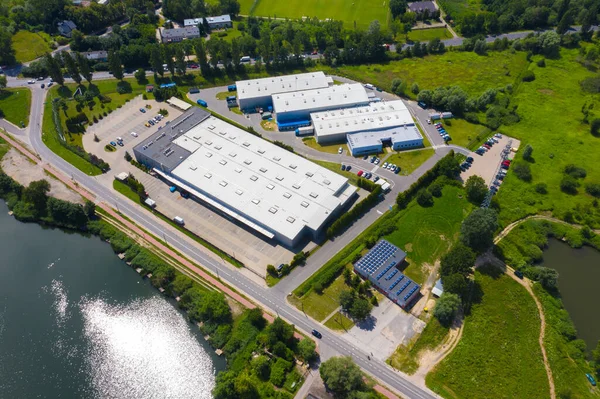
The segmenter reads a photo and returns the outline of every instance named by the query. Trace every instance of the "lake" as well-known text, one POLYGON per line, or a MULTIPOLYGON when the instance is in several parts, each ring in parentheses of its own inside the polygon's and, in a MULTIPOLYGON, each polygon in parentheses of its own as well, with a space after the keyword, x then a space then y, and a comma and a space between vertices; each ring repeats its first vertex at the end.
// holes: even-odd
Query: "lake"
POLYGON ((548 248, 544 250, 542 266, 552 268, 558 271, 559 275, 558 284, 564 305, 574 323, 578 333, 578 337, 585 341, 589 351, 595 348, 600 338, 600 320, 597 316, 597 305, 600 301, 600 291, 598 287, 600 280, 600 251, 585 246, 579 249, 572 248, 567 244, 559 240, 550 238, 548 244, 548 248))
POLYGON ((8 210, 4 202, 0 201, 0 398, 28 398, 41 397, 64 398, 210 398, 216 373, 226 367, 224 359, 217 357, 196 327, 187 322, 183 313, 134 271, 117 258, 108 245, 97 238, 42 227, 36 224, 24 224, 7 215, 8 210))

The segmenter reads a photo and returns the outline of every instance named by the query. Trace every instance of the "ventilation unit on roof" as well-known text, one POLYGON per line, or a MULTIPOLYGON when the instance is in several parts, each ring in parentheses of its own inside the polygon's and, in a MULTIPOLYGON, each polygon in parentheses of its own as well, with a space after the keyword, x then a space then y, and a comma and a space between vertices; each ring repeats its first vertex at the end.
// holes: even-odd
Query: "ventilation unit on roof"
POLYGON ((221 181, 219 184, 224 187, 226 187, 228 183, 225 181, 221 181))
POLYGON ((277 209, 273 207, 272 206, 269 210, 270 213, 275 214, 277 211, 277 209))
POLYGON ((276 187, 274 185, 270 184, 269 183, 266 187, 270 190, 272 190, 276 187))
POLYGON ((253 175, 249 178, 253 181, 257 181, 258 179, 258 177, 254 175, 253 175))
POLYGON ((313 176, 313 173, 311 172, 306 172, 306 174, 305 172, 306 176, 311 177, 313 176))
POLYGON ((318 194, 314 192, 311 192, 309 195, 314 198, 317 198, 318 196, 318 194))
POLYGON ((279 181, 281 181, 285 178, 281 176, 277 176, 276 179, 279 181))
POLYGON ((302 187, 298 184, 296 183, 292 185, 293 188, 297 190, 301 188, 302 187))
POLYGON ((305 201, 302 201, 301 204, 301 206, 307 208, 309 205, 309 203, 305 201))
POLYGON ((221 160, 219 163, 222 165, 226 165, 227 163, 227 161, 225 160, 221 160))
POLYGON ((241 195, 243 194, 243 191, 239 189, 237 189, 236 192, 236 194, 241 195))
POLYGON ((229 153, 229 156, 233 158, 234 158, 238 155, 234 152, 230 152, 232 153, 229 153))
POLYGON ((286 221, 290 223, 294 223, 295 220, 296 219, 290 216, 286 218, 286 221))
POLYGON ((253 203, 257 205, 261 202, 260 201, 259 199, 253 199, 252 202, 253 203))
POLYGON ((285 192, 283 195, 284 197, 288 199, 291 198, 291 194, 289 192, 285 192))

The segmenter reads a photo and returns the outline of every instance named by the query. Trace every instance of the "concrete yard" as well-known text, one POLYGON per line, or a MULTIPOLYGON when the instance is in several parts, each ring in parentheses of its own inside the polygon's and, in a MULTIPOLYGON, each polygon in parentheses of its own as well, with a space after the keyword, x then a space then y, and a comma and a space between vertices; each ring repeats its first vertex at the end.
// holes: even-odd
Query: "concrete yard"
POLYGON ((466 181, 470 176, 477 175, 483 178, 488 186, 490 186, 494 180, 502 161, 502 152, 505 148, 506 145, 510 143, 510 147, 517 148, 520 146, 520 141, 516 139, 503 135, 502 138, 498 139, 499 142, 495 144, 486 152, 481 156, 471 151, 470 155, 474 160, 471 167, 464 172, 461 173, 461 180, 466 181))
POLYGON ((393 354, 397 347, 401 344, 405 345, 417 334, 421 333, 425 327, 426 323, 411 314, 401 309, 398 305, 387 299, 380 300, 379 306, 373 308, 371 315, 367 320, 352 327, 348 332, 343 334, 344 338, 354 343, 359 347, 372 354, 377 359, 384 361, 393 354))
POLYGON ((35 164, 12 147, 2 158, 1 168, 4 172, 22 185, 26 186, 33 181, 44 179, 50 183, 51 188, 48 195, 53 197, 59 199, 75 203, 84 204, 83 198, 79 195, 51 176, 47 174, 39 164, 35 164))

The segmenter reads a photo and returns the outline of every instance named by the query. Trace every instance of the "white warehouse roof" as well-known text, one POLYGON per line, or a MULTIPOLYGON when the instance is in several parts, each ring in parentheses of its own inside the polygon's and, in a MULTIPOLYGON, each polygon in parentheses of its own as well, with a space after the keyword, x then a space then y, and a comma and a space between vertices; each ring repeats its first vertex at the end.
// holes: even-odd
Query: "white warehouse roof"
POLYGON ((375 102, 365 106, 312 113, 311 116, 312 123, 315 129, 315 134, 319 137, 336 136, 342 134, 350 134, 363 131, 381 130, 406 125, 414 125, 413 119, 409 111, 402 100, 398 100, 385 102, 375 102))
POLYGON ((265 230, 293 241, 307 227, 315 231, 321 228, 330 215, 350 198, 355 190, 344 177, 212 116, 175 139, 174 143, 190 151, 191 155, 172 171, 172 175, 197 192, 226 208, 228 213, 244 223, 268 236, 265 230))
POLYGON ((382 143, 383 140, 390 140, 392 144, 418 141, 422 141, 423 137, 415 125, 404 125, 406 126, 395 127, 382 130, 359 132, 347 135, 347 141, 351 148, 362 148, 376 146, 382 143))
POLYGON ((274 108, 277 113, 281 113, 297 111, 304 111, 331 106, 335 106, 341 108, 358 104, 367 104, 369 101, 368 96, 363 86, 358 84, 346 84, 298 92, 284 93, 273 95, 273 102, 274 108))
POLYGON ((333 79, 326 77, 322 71, 316 72, 279 76, 241 81, 236 81, 238 99, 242 100, 252 98, 270 96, 274 94, 307 90, 318 88, 326 88, 333 79))

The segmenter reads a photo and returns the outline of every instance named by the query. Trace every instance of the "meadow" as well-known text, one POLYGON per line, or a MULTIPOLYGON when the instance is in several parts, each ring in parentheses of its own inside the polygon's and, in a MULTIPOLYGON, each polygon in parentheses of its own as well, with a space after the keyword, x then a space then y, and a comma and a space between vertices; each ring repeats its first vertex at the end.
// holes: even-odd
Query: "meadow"
POLYGON ((540 399, 549 397, 549 386, 543 363, 541 351, 538 341, 540 328, 539 314, 535 303, 527 291, 520 285, 498 269, 491 266, 484 266, 475 271, 476 288, 470 313, 465 317, 463 335, 456 347, 426 378, 426 384, 434 391, 448 398, 519 398, 540 399))
MULTIPOLYGON (((441 27, 443 28, 416 29, 408 33, 408 41, 413 42, 419 41, 424 42, 432 40, 438 38, 442 40, 452 38, 452 34, 450 32, 447 28, 441 27)), ((399 35, 395 38, 401 42, 406 42, 406 35, 399 35)))
POLYGON ((50 44, 51 39, 49 35, 43 32, 39 33, 35 33, 23 30, 20 30, 12 36, 12 46, 15 51, 15 56, 18 62, 27 62, 33 60, 42 56, 46 53, 51 51, 50 44))
POLYGON ((0 116, 15 125, 21 127, 21 122, 25 126, 27 126, 29 122, 29 117, 31 102, 31 91, 27 88, 14 88, 10 89, 5 89, 0 92, 0 116))
POLYGON ((450 14, 454 20, 469 12, 476 12, 481 10, 480 0, 439 0, 439 4, 441 8, 446 14, 450 14))
MULTIPOLYGON (((528 65, 525 52, 491 52, 486 56, 480 56, 472 52, 449 51, 441 55, 429 55, 422 58, 412 58, 399 61, 391 61, 384 64, 354 65, 347 65, 336 68, 321 68, 327 73, 344 76, 354 80, 371 83, 387 91, 391 91, 391 83, 393 79, 398 78, 407 83, 409 88, 416 82, 421 90, 427 89, 431 90, 441 86, 458 85, 471 95, 479 95, 489 88, 502 88, 509 84, 514 84, 515 80, 528 65)), ((414 94, 409 91, 407 95, 414 98, 414 94)))
POLYGON ((432 156, 433 156, 435 151, 430 148, 426 148, 421 150, 402 152, 394 153, 389 157, 385 159, 386 162, 394 164, 401 168, 399 174, 404 175, 408 175, 411 173, 426 161, 432 156))
POLYGON ((359 27, 360 28, 367 28, 372 21, 378 20, 383 27, 387 26, 389 15, 389 10, 388 1, 383 0, 375 5, 373 1, 365 0, 292 0, 287 2, 283 2, 275 0, 240 0, 241 9, 240 15, 249 15, 280 18, 289 18, 316 17, 321 20, 330 19, 341 20, 347 28, 359 27))
POLYGON ((485 126, 471 123, 463 119, 451 119, 442 121, 444 128, 452 138, 450 143, 456 145, 472 149, 477 148, 484 138, 486 138, 492 135, 491 130, 485 126))
POLYGON ((546 67, 539 67, 534 61, 529 67, 535 74, 535 80, 518 86, 511 102, 516 106, 521 120, 518 124, 502 127, 501 132, 521 140, 521 149, 529 143, 533 148, 532 160, 528 162, 522 159, 521 150, 517 155, 517 162, 524 162, 530 166, 532 178, 530 182, 520 180, 510 171, 498 195, 501 207, 500 220, 502 226, 531 214, 546 213, 568 221, 600 227, 600 210, 592 197, 584 192, 584 183, 600 183, 600 153, 597 149, 600 142, 600 138, 592 136, 589 125, 583 122, 582 109, 584 105, 593 107, 589 115, 590 120, 600 117, 600 95, 584 93, 580 87, 580 81, 595 74, 583 67, 578 61, 579 49, 561 49, 560 59, 545 59, 546 67), (586 169, 587 177, 579 180, 580 186, 577 194, 568 194, 560 190, 560 183, 564 176, 564 167, 570 164, 586 169), (535 188, 539 183, 545 185, 547 194, 539 194, 535 188))

